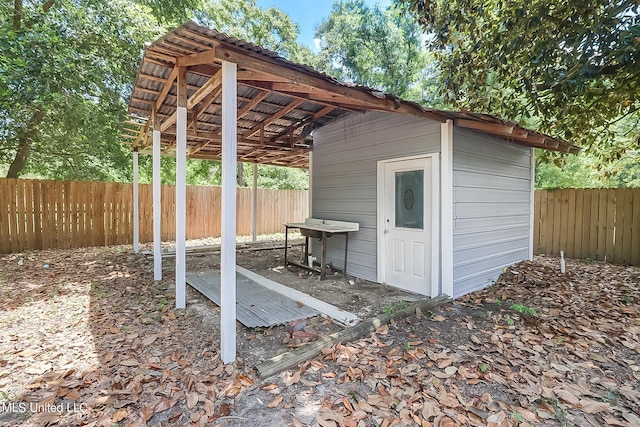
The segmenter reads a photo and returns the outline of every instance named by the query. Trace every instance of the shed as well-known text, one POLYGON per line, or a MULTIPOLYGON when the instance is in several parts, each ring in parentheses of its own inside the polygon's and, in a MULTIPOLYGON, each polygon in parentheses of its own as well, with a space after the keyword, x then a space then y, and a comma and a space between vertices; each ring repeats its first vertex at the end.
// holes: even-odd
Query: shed
MULTIPOLYGON (((534 148, 509 136, 512 132, 528 132, 503 124, 503 134, 498 134, 499 126, 474 129, 458 124, 468 119, 471 113, 439 112, 448 118, 442 123, 430 118, 382 112, 367 112, 360 114, 351 114, 318 129, 314 136, 311 172, 312 217, 359 222, 360 230, 350 235, 347 271, 352 275, 368 280, 387 284, 432 297, 443 293, 455 297, 483 288, 496 280, 506 266, 533 257, 534 148)), ((335 265, 342 265, 344 252, 339 239, 329 239, 326 256, 335 265)), ((562 149, 574 152, 574 147, 563 145, 562 149)))
MULTIPOLYGON (((433 110, 362 86, 340 82, 305 65, 293 63, 275 53, 189 21, 146 46, 129 102, 130 118, 122 132, 122 142, 131 146, 134 162, 134 250, 137 246, 137 154, 153 154, 154 279, 162 279, 160 240, 160 155, 176 156, 176 308, 185 308, 185 246, 186 192, 185 158, 222 159, 221 352, 224 363, 235 359, 236 280, 235 269, 235 170, 237 161, 268 164, 311 169, 312 216, 360 223, 360 229, 350 239, 347 270, 353 275, 434 296, 442 292, 456 296, 485 285, 504 266, 531 256, 533 173, 533 147, 569 152, 577 152, 577 147, 487 114, 433 110)), ((336 263, 344 256, 338 242, 330 242, 329 255, 336 263)))

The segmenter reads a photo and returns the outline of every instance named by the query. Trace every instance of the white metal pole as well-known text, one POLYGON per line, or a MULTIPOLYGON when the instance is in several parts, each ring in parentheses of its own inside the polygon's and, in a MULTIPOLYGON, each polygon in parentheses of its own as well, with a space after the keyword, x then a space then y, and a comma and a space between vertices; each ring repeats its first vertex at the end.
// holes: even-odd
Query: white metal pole
POLYGON ((135 254, 139 253, 139 185, 138 187, 139 181, 139 155, 138 151, 133 151, 133 220, 133 250, 135 254))
POLYGON ((177 107, 176 140, 176 259, 176 309, 185 308, 186 304, 186 141, 187 119, 187 107, 177 107))
POLYGON ((153 226, 154 280, 158 281, 162 280, 161 233, 161 185, 160 170, 161 148, 161 134, 160 130, 153 130, 153 155, 152 164, 153 186, 153 226))
POLYGON ((253 162, 253 183, 252 206, 252 211, 253 215, 252 219, 253 221, 252 238, 253 242, 257 242, 257 220, 258 216, 257 205, 258 187, 257 189, 258 183, 258 164, 253 162))
POLYGON ((223 363, 230 363, 234 361, 236 356, 236 182, 237 146, 237 64, 223 61, 222 66, 222 205, 221 228, 221 356, 223 363))

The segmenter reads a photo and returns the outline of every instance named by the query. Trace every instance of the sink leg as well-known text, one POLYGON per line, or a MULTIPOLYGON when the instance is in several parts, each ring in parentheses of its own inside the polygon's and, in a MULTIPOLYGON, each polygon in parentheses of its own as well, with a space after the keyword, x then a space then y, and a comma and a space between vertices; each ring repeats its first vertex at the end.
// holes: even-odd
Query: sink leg
POLYGON ((322 236, 321 240, 322 242, 321 263, 321 273, 320 277, 323 281, 326 277, 326 243, 327 237, 326 232, 322 231, 322 236))

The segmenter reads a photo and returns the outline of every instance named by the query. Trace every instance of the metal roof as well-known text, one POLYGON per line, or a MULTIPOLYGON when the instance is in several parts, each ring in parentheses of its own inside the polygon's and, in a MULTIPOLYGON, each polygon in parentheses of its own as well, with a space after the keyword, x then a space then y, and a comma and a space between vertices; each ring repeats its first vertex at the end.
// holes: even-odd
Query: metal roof
POLYGON ((123 129, 122 142, 141 152, 150 152, 152 120, 155 110, 157 125, 162 131, 161 141, 163 154, 173 156, 175 148, 175 133, 179 72, 183 66, 186 70, 186 88, 188 115, 187 142, 187 156, 191 158, 219 159, 221 155, 221 62, 226 61, 237 63, 238 161, 304 168, 308 168, 308 152, 313 144, 311 131, 354 111, 382 111, 415 115, 442 122, 450 119, 457 126, 495 135, 515 143, 552 150, 576 153, 579 149, 559 139, 523 128, 519 124, 487 114, 436 110, 361 86, 341 82, 308 66, 291 62, 270 51, 192 22, 187 22, 146 47, 129 102, 129 117, 123 129))

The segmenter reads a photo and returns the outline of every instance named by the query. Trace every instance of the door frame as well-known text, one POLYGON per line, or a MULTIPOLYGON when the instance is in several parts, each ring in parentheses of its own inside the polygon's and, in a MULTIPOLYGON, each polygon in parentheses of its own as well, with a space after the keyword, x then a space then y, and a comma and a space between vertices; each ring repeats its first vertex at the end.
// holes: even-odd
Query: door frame
POLYGON ((380 283, 386 283, 385 279, 386 257, 388 256, 385 243, 384 232, 385 201, 386 189, 385 168, 387 164, 412 160, 431 159, 431 189, 432 193, 431 214, 431 272, 430 295, 432 298, 440 294, 440 207, 440 158, 439 153, 426 154, 395 158, 391 159, 381 160, 377 162, 377 185, 376 189, 377 203, 377 230, 376 234, 377 240, 377 281, 380 283))

